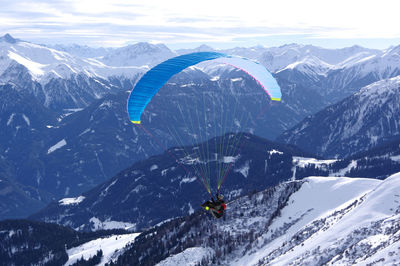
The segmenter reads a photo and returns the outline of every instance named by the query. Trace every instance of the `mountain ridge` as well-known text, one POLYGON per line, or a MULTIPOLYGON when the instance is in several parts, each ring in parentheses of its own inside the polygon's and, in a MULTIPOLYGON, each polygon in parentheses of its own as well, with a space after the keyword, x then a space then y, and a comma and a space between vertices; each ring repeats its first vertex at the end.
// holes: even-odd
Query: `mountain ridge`
POLYGON ((321 156, 340 157, 345 157, 369 149, 386 141, 389 141, 399 136, 398 127, 397 123, 398 119, 397 115, 400 108, 397 104, 396 100, 400 95, 400 76, 379 81, 362 88, 360 91, 338 103, 327 108, 307 118, 293 128, 283 133, 278 139, 280 141, 293 144, 298 146, 309 152, 317 154, 321 156))

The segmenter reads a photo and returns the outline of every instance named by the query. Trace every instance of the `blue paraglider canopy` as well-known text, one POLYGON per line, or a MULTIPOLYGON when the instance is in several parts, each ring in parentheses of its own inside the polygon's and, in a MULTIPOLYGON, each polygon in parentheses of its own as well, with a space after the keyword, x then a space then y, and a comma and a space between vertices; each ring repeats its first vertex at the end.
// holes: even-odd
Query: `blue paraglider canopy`
POLYGON ((189 67, 205 61, 210 61, 227 64, 244 71, 251 76, 261 85, 272 100, 280 101, 281 97, 281 91, 279 86, 274 78, 266 68, 257 62, 241 57, 233 56, 222 53, 214 52, 196 52, 175 57, 167 60, 159 64, 148 71, 143 76, 138 82, 130 94, 128 101, 128 112, 131 123, 140 124, 141 115, 146 107, 153 97, 166 82, 174 75, 189 67))

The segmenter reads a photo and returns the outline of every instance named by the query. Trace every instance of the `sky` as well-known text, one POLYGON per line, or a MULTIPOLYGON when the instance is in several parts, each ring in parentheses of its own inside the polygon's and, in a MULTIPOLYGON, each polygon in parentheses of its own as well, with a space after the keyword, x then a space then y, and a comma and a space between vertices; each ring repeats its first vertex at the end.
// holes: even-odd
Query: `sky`
POLYGON ((193 48, 203 44, 222 49, 236 47, 248 47, 260 45, 265 47, 278 46, 290 43, 311 44, 328 48, 338 48, 356 45, 372 48, 384 49, 400 43, 400 0, 382 0, 378 1, 364 0, 274 0, 230 0, 81 0, 0 0, 0 36, 8 33, 17 38, 41 44, 77 44, 95 47, 119 47, 140 42, 163 43, 172 49, 193 48))

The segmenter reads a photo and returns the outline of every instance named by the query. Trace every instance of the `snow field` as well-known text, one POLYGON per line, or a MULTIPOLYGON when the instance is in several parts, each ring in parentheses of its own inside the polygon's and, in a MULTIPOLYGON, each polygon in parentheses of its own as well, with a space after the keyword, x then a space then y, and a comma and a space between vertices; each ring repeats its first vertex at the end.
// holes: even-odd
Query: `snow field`
MULTIPOLYGON (((307 257, 308 252, 317 248, 322 250, 331 248, 341 243, 338 239, 344 239, 356 230, 363 227, 369 227, 371 223, 381 219, 396 219, 400 215, 394 213, 400 211, 400 174, 396 174, 383 181, 379 180, 359 178, 331 177, 309 177, 299 190, 290 197, 287 206, 281 210, 281 215, 274 219, 267 233, 261 236, 260 243, 265 239, 271 238, 273 233, 286 228, 286 232, 281 236, 271 241, 265 246, 260 247, 253 252, 245 255, 230 263, 230 265, 254 265, 268 255, 282 247, 285 242, 291 241, 294 235, 299 232, 307 233, 314 228, 313 222, 323 219, 324 223, 323 227, 317 230, 300 245, 297 245, 277 256, 272 256, 272 261, 267 262, 276 265, 287 265, 295 262, 297 258, 307 257)), ((377 246, 388 239, 388 235, 377 234, 362 240, 373 246, 377 246)), ((395 247, 390 246, 384 250, 375 254, 369 261, 380 256, 384 253, 393 255, 395 247)))
POLYGON ((118 251, 125 247, 128 243, 132 242, 140 233, 131 233, 133 234, 119 235, 115 235, 90 241, 80 246, 69 249, 67 252, 69 259, 65 265, 65 266, 74 264, 78 260, 82 258, 87 259, 96 255, 97 251, 101 249, 103 252, 103 257, 99 265, 104 265, 108 262, 117 258, 118 251))
POLYGON ((189 248, 178 254, 171 256, 155 265, 158 266, 178 266, 176 265, 194 266, 201 262, 201 261, 204 257, 213 255, 214 254, 214 250, 210 248, 198 247, 192 247, 194 248, 189 248))

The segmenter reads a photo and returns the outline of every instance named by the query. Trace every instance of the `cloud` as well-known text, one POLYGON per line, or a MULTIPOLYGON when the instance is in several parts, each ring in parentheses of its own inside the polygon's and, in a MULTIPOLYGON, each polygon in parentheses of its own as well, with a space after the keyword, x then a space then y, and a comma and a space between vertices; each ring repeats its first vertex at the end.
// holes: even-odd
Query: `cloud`
POLYGON ((175 0, 166 1, 162 0, 131 1, 119 0, 23 0, 2 0, 2 8, 0 12, 0 30, 4 33, 8 32, 17 37, 41 43, 80 42, 91 45, 113 45, 117 46, 140 41, 164 42, 168 44, 241 42, 245 43, 247 39, 265 41, 267 37, 274 38, 293 36, 293 43, 299 35, 310 40, 316 39, 371 38, 400 38, 400 29, 398 25, 398 0, 381 0, 378 5, 375 1, 343 0, 330 1, 310 0, 297 1, 293 0, 267 1, 251 0, 242 1, 226 0, 179 1, 175 0))

